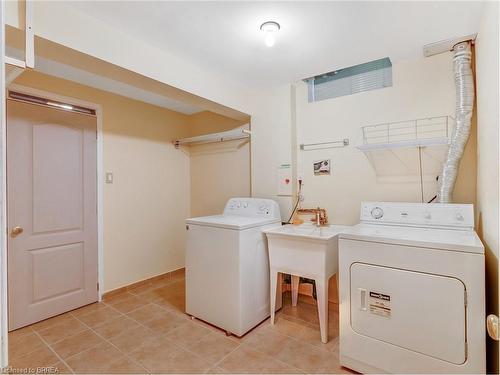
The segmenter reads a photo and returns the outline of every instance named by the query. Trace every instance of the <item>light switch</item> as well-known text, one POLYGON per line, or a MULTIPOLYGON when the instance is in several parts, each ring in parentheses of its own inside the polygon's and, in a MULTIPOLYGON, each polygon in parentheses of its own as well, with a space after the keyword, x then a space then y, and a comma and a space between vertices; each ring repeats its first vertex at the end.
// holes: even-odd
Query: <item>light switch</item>
POLYGON ((106 172, 105 177, 105 182, 108 184, 112 184, 113 182, 113 173, 111 172, 106 172))

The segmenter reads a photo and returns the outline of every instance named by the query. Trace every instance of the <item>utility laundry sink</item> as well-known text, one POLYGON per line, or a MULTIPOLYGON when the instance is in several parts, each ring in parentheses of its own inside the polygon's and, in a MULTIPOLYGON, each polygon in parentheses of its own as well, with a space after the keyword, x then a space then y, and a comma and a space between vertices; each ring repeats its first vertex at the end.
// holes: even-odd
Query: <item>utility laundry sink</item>
POLYGON ((300 225, 286 225, 265 231, 269 238, 272 237, 298 237, 311 240, 327 241, 332 239, 349 227, 350 226, 336 225, 328 225, 319 227, 311 223, 305 223, 300 225))
POLYGON ((263 231, 268 237, 268 244, 270 265, 271 321, 274 325, 274 316, 278 273, 292 274, 292 301, 295 306, 297 299, 299 277, 304 277, 315 280, 322 342, 326 343, 328 339, 328 281, 338 270, 338 234, 346 230, 350 226, 332 225, 318 227, 313 224, 287 225, 263 231))

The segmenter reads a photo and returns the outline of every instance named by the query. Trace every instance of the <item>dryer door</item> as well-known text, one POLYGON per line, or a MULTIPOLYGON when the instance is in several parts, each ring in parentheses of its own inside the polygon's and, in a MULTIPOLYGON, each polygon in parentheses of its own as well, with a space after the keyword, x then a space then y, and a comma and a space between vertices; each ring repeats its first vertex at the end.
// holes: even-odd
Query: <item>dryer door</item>
POLYGON ((351 326, 357 333, 442 360, 457 364, 466 362, 466 297, 464 284, 455 278, 360 263, 353 263, 350 270, 351 290, 351 326))

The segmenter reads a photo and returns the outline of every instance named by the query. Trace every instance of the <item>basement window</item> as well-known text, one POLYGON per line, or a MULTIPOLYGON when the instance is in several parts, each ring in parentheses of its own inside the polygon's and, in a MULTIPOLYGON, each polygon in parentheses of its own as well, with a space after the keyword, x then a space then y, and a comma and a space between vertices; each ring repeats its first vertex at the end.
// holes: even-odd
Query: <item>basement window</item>
POLYGON ((337 70, 303 80, 308 84, 308 99, 310 103, 318 101, 368 91, 392 86, 392 64, 389 58, 388 57, 337 70))

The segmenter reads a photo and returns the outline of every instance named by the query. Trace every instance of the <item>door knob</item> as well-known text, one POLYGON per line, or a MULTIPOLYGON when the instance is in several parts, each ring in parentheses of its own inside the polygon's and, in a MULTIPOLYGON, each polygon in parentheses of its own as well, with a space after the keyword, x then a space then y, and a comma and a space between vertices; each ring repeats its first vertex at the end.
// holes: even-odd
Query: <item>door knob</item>
POLYGON ((493 314, 489 314, 487 318, 487 331, 490 337, 498 342, 499 338, 499 333, 498 320, 499 322, 498 316, 497 316, 493 314))
POLYGON ((12 227, 11 233, 12 237, 14 237, 22 233, 23 233, 23 228, 18 226, 17 226, 13 228, 12 227))

